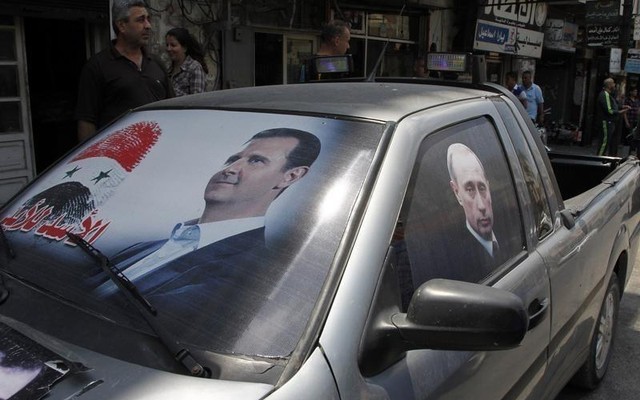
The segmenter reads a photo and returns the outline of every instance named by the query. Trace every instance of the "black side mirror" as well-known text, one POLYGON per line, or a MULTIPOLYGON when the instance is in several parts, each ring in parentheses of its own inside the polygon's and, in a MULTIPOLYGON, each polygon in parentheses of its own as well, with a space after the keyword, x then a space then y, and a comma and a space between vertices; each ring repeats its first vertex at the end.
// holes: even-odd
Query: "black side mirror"
POLYGON ((407 351, 415 349, 427 349, 477 351, 499 350, 517 347, 525 336, 529 323, 529 316, 520 298, 511 292, 479 284, 441 279, 434 279, 424 283, 414 292, 406 313, 401 311, 401 290, 398 280, 396 260, 392 246, 380 277, 377 291, 370 311, 365 334, 360 345, 359 362, 361 372, 366 376, 371 376, 385 369, 403 357, 407 351))
POLYGON ((414 294, 406 314, 396 314, 391 317, 392 322, 399 330, 401 335, 411 348, 425 348, 447 350, 470 350, 477 351, 506 349, 518 346, 522 340, 528 328, 528 315, 520 298, 513 293, 484 285, 441 279, 435 279, 422 284, 414 294))

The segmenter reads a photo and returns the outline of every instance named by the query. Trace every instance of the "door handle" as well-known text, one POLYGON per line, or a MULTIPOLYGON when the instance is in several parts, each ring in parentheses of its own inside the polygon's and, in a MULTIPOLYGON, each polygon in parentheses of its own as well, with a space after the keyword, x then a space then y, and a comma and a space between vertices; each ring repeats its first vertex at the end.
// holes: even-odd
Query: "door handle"
POLYGON ((528 308, 529 319, 528 330, 535 328, 544 318, 549 307, 549 300, 546 298, 541 300, 537 299, 531 302, 528 308))

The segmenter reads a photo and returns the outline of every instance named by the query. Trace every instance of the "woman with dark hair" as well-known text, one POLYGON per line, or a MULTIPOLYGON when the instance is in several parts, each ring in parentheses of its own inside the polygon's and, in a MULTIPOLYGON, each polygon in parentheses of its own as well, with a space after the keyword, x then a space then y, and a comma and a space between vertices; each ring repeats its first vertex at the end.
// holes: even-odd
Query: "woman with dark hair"
POLYGON ((205 89, 205 77, 208 72, 207 66, 204 60, 204 54, 200 45, 187 29, 183 28, 174 28, 166 33, 166 44, 167 52, 172 63, 170 70, 170 75, 176 96, 180 96, 203 92, 205 89))

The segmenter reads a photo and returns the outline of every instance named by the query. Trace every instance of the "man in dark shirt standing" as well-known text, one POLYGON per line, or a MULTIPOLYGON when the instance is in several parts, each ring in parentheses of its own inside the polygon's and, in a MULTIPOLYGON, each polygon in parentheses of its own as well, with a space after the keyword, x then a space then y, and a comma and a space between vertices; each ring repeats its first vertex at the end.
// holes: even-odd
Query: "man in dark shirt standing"
POLYGON ((84 67, 80 79, 76 118, 78 122, 78 140, 83 140, 94 135, 96 131, 129 109, 173 96, 171 86, 163 66, 144 51, 151 33, 150 17, 143 0, 114 0, 112 8, 112 24, 116 37, 110 47, 93 56, 84 67))

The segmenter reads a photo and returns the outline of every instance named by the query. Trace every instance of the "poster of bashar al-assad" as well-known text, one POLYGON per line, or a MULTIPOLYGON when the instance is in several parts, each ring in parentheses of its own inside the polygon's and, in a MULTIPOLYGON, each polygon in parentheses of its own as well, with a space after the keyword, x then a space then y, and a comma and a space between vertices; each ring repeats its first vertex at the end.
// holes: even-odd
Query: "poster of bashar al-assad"
POLYGON ((169 329, 174 328, 186 342, 228 353, 234 352, 275 356, 288 355, 297 342, 322 285, 359 188, 354 182, 364 177, 382 133, 383 125, 316 117, 209 110, 164 110, 133 113, 118 121, 57 164, 4 209, 0 221, 10 243, 20 255, 21 263, 11 262, 8 266, 24 277, 72 301, 129 324, 137 324, 140 316, 122 316, 122 311, 134 309, 101 267, 102 261, 128 279, 159 312, 158 318, 169 329), (238 328, 247 335, 278 338, 261 342, 267 348, 255 349, 253 340, 237 340, 238 328), (69 237, 69 232, 86 242, 83 247, 69 237), (311 230, 299 221, 311 221, 319 228, 311 230), (334 211, 320 214, 329 200, 334 211), (99 258, 85 250, 91 247, 104 256, 99 258), (339 190, 339 196, 325 197, 331 190, 339 190))

